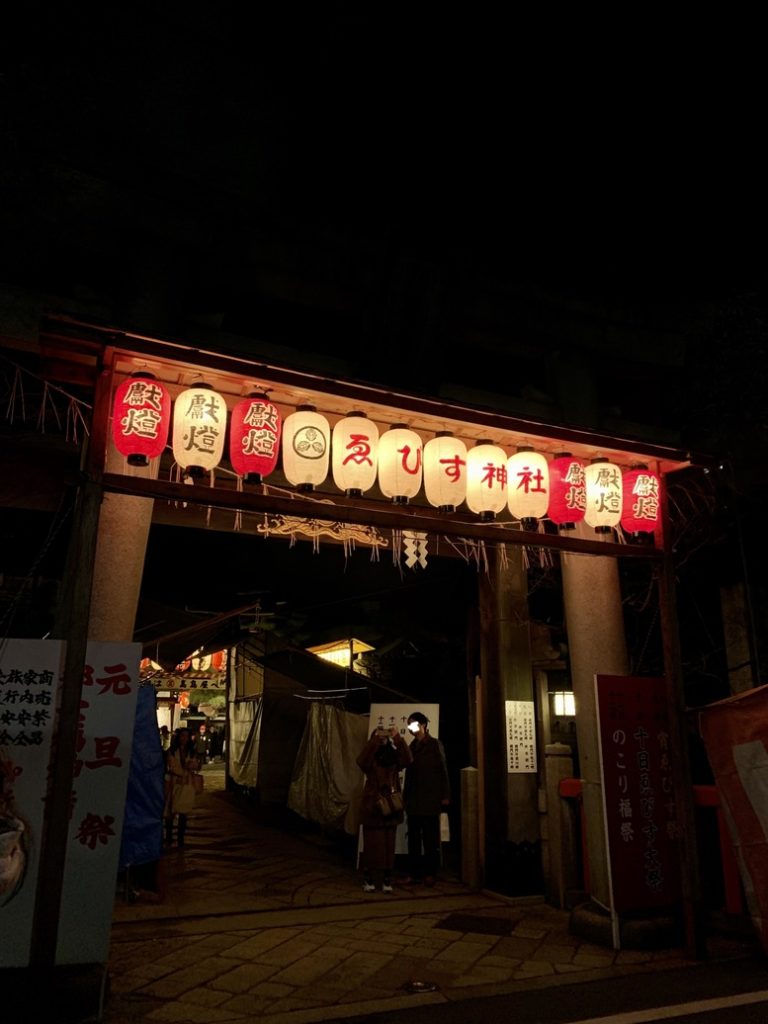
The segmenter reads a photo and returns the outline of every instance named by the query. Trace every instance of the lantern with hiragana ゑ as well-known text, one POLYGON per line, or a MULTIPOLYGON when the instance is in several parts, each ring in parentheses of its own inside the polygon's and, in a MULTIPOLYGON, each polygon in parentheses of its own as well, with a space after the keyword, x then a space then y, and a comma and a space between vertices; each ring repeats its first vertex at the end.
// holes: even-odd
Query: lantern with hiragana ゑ
POLYGON ((113 408, 113 439, 117 451, 126 457, 127 463, 132 466, 147 466, 150 459, 160 456, 165 448, 170 428, 171 397, 167 389, 149 372, 136 372, 120 384, 116 390, 113 408))
POLYGON ((379 436, 378 426, 362 412, 355 411, 340 419, 334 426, 332 435, 331 458, 333 479, 337 487, 350 497, 359 497, 376 483, 379 436))
POLYGON ((575 529, 575 524, 584 519, 586 504, 585 475, 585 466, 584 462, 568 453, 560 453, 549 463, 550 487, 550 496, 548 508, 548 518, 562 530, 575 529))
POLYGON ((206 383, 198 383, 183 391, 177 397, 174 405, 172 442, 174 459, 184 472, 194 478, 211 471, 220 463, 223 454, 227 423, 227 407, 224 398, 206 383))
POLYGON ((422 440, 419 434, 404 424, 395 424, 382 434, 379 442, 378 461, 378 476, 379 486, 384 496, 390 498, 395 504, 404 504, 417 495, 421 487, 423 472, 422 457, 423 451, 422 440))
POLYGON ((593 460, 585 469, 585 483, 586 495, 585 522, 599 532, 608 532, 619 523, 622 512, 622 476, 620 468, 605 458, 600 457, 593 460))
POLYGON ((620 522, 622 529, 630 534, 653 533, 659 524, 660 514, 660 480, 657 474, 644 465, 636 465, 624 473, 622 478, 623 500, 623 509, 620 522))
POLYGON ((444 514, 451 514, 466 498, 467 479, 466 474, 467 451, 465 443, 448 431, 440 432, 425 444, 423 453, 425 494, 430 504, 444 514))
POLYGON ((488 440, 480 440, 467 453, 467 505, 471 511, 477 513, 481 521, 493 521, 498 513, 507 505, 507 456, 505 450, 488 440))
POLYGON ((300 491, 311 491, 322 484, 327 477, 330 458, 330 425, 327 419, 311 405, 301 405, 285 419, 283 426, 282 459, 283 470, 288 481, 300 491))
POLYGON ((523 530, 535 531, 539 520, 547 514, 549 495, 549 470, 546 458, 529 447, 521 447, 507 459, 507 498, 509 511, 520 520, 523 530))
POLYGON ((278 459, 281 428, 281 418, 278 410, 265 393, 253 392, 235 405, 230 418, 229 452, 231 465, 236 474, 250 483, 261 483, 262 479, 274 471, 278 459))

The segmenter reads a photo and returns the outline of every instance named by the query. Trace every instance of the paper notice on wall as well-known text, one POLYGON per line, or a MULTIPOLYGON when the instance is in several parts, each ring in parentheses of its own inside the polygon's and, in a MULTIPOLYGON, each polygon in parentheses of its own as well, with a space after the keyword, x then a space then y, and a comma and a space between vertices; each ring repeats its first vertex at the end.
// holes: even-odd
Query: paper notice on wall
POLYGON ((64 655, 64 642, 11 639, 0 642, 0 968, 27 966, 29 962, 37 883, 40 865, 40 850, 51 747, 64 655))
POLYGON ((505 701, 508 773, 535 773, 537 769, 535 717, 535 710, 533 701, 505 701))

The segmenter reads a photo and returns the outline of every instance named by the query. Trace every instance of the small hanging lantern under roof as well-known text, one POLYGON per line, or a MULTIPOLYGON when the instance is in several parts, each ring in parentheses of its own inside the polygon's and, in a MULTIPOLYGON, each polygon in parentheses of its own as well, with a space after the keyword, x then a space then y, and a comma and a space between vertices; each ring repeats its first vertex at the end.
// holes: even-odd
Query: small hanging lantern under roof
POLYGON ((451 514, 466 499, 467 479, 466 471, 467 453, 466 444, 448 431, 444 431, 439 433, 425 444, 423 456, 424 464, 424 486, 427 500, 442 513, 451 514))
POLYGON ((186 472, 194 477, 213 470, 220 462, 223 454, 227 424, 227 407, 224 398, 209 385, 201 382, 192 386, 178 395, 174 404, 172 445, 175 462, 186 472))
POLYGON ((332 436, 332 450, 331 454, 333 479, 337 487, 351 497, 359 496, 374 486, 376 481, 379 438, 378 426, 363 412, 355 411, 340 419, 334 426, 332 436))
POLYGON ((330 425, 327 419, 311 405, 301 405, 285 419, 283 426, 283 443, 282 448, 283 470, 288 481, 302 491, 310 491, 319 486, 325 481, 328 473, 330 457, 330 425))
POLYGON ((467 505, 471 511, 477 513, 482 521, 492 521, 507 504, 507 455, 503 449, 489 440, 480 440, 467 452, 467 505))
POLYGON ((170 428, 171 400, 169 390, 150 373, 140 371, 133 374, 121 383, 116 390, 113 406, 113 439, 117 451, 126 457, 128 464, 134 466, 147 466, 150 459, 159 457, 165 448, 170 428))
POLYGON ((660 480, 658 474, 643 465, 637 465, 625 472, 622 477, 623 507, 620 523, 624 531, 631 534, 650 533, 654 532, 659 524, 660 514, 660 480))
POLYGON ((562 530, 574 529, 576 523, 584 519, 586 504, 585 475, 585 463, 569 453, 560 453, 549 463, 550 485, 550 498, 548 508, 548 518, 562 530))
POLYGON ((423 447, 420 435, 405 424, 395 424, 382 434, 379 442, 378 461, 378 475, 379 485, 383 495, 398 504, 405 504, 418 494, 422 483, 423 469, 422 461, 423 447))
POLYGON ((281 428, 281 418, 278 409, 263 392, 253 392, 234 406, 231 417, 229 455, 233 470, 248 482, 257 483, 274 471, 278 459, 281 428))
POLYGON ((537 529, 538 520, 546 516, 549 498, 549 470, 546 458, 529 447, 521 447, 507 459, 507 496, 509 511, 521 521, 523 529, 532 531, 537 529))
POLYGON ((607 532, 619 524, 622 512, 622 478, 621 469, 606 458, 600 457, 593 460, 585 469, 586 504, 584 521, 598 532, 607 532))

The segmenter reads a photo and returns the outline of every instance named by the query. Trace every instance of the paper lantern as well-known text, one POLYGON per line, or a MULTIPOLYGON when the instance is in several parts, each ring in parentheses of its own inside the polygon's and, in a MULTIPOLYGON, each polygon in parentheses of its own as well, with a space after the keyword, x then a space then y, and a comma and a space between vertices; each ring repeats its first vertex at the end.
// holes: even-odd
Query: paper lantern
POLYGON ((331 456, 333 478, 337 487, 349 496, 360 496, 375 484, 377 476, 377 463, 379 439, 378 427, 362 412, 350 412, 347 416, 339 420, 333 427, 331 456))
POLYGON ((619 524, 622 512, 622 476, 620 468, 605 458, 597 458, 585 467, 585 483, 586 495, 585 522, 599 532, 606 532, 619 524))
POLYGON ((632 534, 654 532, 659 524, 660 514, 660 480, 657 474, 643 465, 634 467, 624 473, 622 478, 623 508, 620 523, 624 531, 632 534))
POLYGON ((174 459, 183 470, 193 477, 214 469, 220 462, 223 454, 227 423, 227 408, 224 398, 206 383, 199 383, 180 393, 177 397, 174 405, 172 446, 174 459))
POLYGON ((504 450, 489 440, 481 440, 467 452, 467 505, 471 511, 477 513, 482 521, 491 521, 507 504, 507 456, 504 450))
POLYGON ((584 519, 586 504, 585 477, 585 464, 580 459, 573 457, 569 452, 557 455, 549 464, 550 488, 550 496, 548 508, 548 518, 562 530, 574 529, 576 523, 584 519))
POLYGON ((539 519, 546 515, 549 501, 549 467, 544 456, 530 448, 521 448, 509 457, 507 464, 507 498, 509 511, 520 520, 524 530, 535 530, 539 519))
POLYGON ((248 482, 257 483, 274 471, 278 459, 281 428, 281 418, 277 407, 270 402, 266 394, 255 392, 238 402, 232 411, 230 423, 229 457, 234 471, 248 482))
POLYGON ((466 473, 467 451, 465 443, 454 436, 451 432, 445 431, 439 433, 425 444, 423 455, 424 484, 426 499, 443 514, 452 513, 466 499, 467 480, 466 473))
POLYGON ((303 405, 285 419, 283 426, 283 441, 282 448, 283 470, 288 481, 302 491, 310 491, 319 486, 325 481, 328 473, 330 457, 330 425, 327 419, 316 411, 315 406, 303 405))
POLYGON ((113 408, 113 439, 117 451, 126 457, 128 464, 134 466, 147 466, 150 459, 160 456, 165 448, 170 428, 171 399, 167 388, 155 379, 154 374, 138 371, 121 383, 116 390, 113 408))
POLYGON ((395 424, 381 435, 378 454, 378 476, 379 486, 384 496, 392 499, 394 503, 404 504, 417 495, 421 486, 423 473, 422 458, 422 441, 420 435, 403 424, 395 424))

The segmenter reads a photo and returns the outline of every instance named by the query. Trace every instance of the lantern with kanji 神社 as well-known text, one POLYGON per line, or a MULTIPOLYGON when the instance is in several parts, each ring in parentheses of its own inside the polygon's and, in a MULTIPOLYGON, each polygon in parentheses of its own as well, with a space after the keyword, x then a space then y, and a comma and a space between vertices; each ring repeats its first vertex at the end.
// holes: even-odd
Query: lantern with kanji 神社
POLYGON ((227 407, 224 398, 206 383, 197 383, 179 394, 174 404, 172 445, 174 459, 184 472, 193 477, 212 471, 220 462, 223 454, 227 424, 227 407))
POLYGON ((576 523, 584 519, 586 503, 585 478, 585 464, 579 459, 574 457, 569 453, 560 453, 549 463, 550 487, 550 496, 547 514, 550 520, 562 530, 574 529, 576 523))
POLYGON ((422 459, 423 449, 422 440, 419 434, 404 424, 395 424, 382 434, 379 441, 378 460, 378 482, 383 495, 389 498, 395 503, 404 504, 417 495, 421 487, 423 471, 422 459))
POLYGON ((607 532, 619 524, 622 512, 622 484, 620 468, 605 458, 595 458, 585 469, 585 487, 586 493, 585 522, 599 532, 607 532))
POLYGON ((467 491, 466 500, 468 508, 479 515, 481 521, 492 521, 505 506, 507 501, 507 455, 504 450, 489 440, 480 440, 467 453, 467 491))
POLYGON ((430 504, 445 514, 452 513, 466 498, 467 481, 466 472, 467 453, 466 444, 448 431, 438 433, 425 444, 423 454, 424 482, 425 494, 430 504))
POLYGON ((327 419, 311 405, 302 405, 286 418, 283 425, 282 460, 283 470, 288 482, 302 491, 310 491, 322 484, 327 477, 330 458, 330 425, 327 419))
POLYGON ((136 372, 119 385, 116 391, 113 407, 113 439, 117 451, 126 457, 128 464, 134 466, 147 466, 150 459, 160 456, 165 448, 170 428, 171 399, 168 389, 155 378, 153 374, 145 372, 136 372))
POLYGON ((524 530, 536 530, 539 520, 547 514, 549 495, 549 468, 544 456, 528 447, 521 447, 509 457, 507 464, 507 498, 509 511, 520 520, 524 530))
POLYGON ((638 465, 625 472, 622 477, 623 507, 620 523, 623 530, 630 534, 653 533, 659 525, 660 515, 660 480, 657 474, 644 465, 638 465))
POLYGON ((337 487, 349 496, 360 496, 375 484, 377 475, 377 461, 379 438, 378 426, 362 412, 354 411, 336 422, 333 429, 331 454, 333 479, 337 487))
POLYGON ((281 418, 277 408, 264 393, 254 392, 236 404, 231 415, 229 449, 230 461, 235 472, 248 482, 259 483, 274 470, 278 459, 281 428, 281 418))

